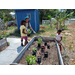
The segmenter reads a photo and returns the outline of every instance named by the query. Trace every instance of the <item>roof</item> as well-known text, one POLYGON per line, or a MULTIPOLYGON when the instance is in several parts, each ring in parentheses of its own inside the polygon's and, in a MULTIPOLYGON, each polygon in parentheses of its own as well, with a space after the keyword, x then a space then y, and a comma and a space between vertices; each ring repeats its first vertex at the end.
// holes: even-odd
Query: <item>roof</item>
POLYGON ((27 10, 39 10, 37 9, 13 9, 16 11, 27 10))

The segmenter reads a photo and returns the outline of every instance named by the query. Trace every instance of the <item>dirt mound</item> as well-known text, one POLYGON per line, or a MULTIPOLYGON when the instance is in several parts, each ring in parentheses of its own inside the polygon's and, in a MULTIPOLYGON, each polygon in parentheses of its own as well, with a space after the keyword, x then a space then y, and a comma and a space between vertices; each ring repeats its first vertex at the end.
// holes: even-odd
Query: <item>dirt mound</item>
POLYGON ((71 24, 67 27, 71 28, 75 28, 75 22, 71 24))

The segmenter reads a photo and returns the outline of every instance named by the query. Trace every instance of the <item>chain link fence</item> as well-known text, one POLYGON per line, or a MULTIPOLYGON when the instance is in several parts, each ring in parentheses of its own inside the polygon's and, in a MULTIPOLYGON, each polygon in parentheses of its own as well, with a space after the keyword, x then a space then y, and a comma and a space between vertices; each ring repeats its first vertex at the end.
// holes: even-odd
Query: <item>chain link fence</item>
MULTIPOLYGON (((65 25, 69 25, 74 22, 75 22, 75 18, 72 18, 68 20, 65 20, 65 25)), ((42 20, 42 25, 50 25, 50 20, 42 20)), ((55 18, 52 18, 51 23, 52 21, 52 25, 54 25, 53 20, 54 22, 55 18)))

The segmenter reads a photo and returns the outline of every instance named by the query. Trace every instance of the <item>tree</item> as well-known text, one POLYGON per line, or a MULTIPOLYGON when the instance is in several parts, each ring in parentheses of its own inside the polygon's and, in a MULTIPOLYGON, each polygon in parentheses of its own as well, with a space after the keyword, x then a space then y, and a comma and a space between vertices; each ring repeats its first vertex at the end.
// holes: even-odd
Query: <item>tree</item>
POLYGON ((57 9, 40 9, 39 12, 40 16, 39 14, 40 18, 40 22, 42 22, 42 20, 48 20, 48 15, 51 15, 51 17, 55 17, 57 13, 59 10, 57 9))
POLYGON ((63 10, 59 11, 58 12, 56 16, 56 19, 59 24, 59 25, 56 26, 58 27, 56 28, 61 29, 61 25, 63 21, 63 26, 65 24, 65 20, 68 20, 71 16, 72 18, 72 16, 74 12, 68 13, 70 14, 66 13, 66 10, 62 11, 63 10))

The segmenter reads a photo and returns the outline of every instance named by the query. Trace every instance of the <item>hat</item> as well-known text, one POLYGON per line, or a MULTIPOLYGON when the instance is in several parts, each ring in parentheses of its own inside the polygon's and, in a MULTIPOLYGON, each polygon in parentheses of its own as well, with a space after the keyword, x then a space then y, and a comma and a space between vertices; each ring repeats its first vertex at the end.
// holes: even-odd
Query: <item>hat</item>
POLYGON ((23 19, 26 19, 30 17, 27 16, 23 19))

